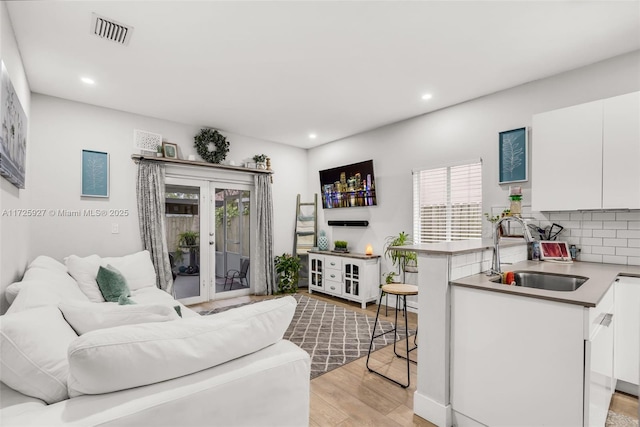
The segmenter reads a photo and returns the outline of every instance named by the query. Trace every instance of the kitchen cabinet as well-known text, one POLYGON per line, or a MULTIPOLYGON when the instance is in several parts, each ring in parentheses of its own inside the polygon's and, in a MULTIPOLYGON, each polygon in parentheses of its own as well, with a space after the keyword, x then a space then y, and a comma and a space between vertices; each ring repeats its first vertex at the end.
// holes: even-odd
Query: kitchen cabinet
POLYGON ((603 113, 603 138, 604 142, 603 157, 603 209, 623 208, 640 209, 640 175, 638 164, 640 157, 640 92, 633 93, 604 100, 603 113))
POLYGON ((640 383, 640 310, 640 278, 635 277, 619 276, 616 282, 616 291, 615 310, 616 320, 614 353, 615 357, 614 370, 614 377, 618 380, 616 388, 627 393, 638 395, 638 387, 640 383))
POLYGON ((614 296, 612 285, 596 307, 588 308, 578 305, 463 287, 453 286, 451 290, 451 380, 450 391, 454 425, 531 425, 603 426, 612 393, 613 373, 613 312, 614 296))
POLYGON ((636 164, 640 154, 640 96, 637 92, 533 115, 531 170, 532 188, 532 210, 539 211, 632 208, 640 208, 640 170, 636 164))
POLYGON ((309 256, 309 293, 321 292, 353 301, 360 302, 362 309, 366 308, 367 302, 376 301, 379 294, 379 279, 380 275, 379 256, 370 256, 355 253, 339 254, 326 251, 310 251, 309 256))

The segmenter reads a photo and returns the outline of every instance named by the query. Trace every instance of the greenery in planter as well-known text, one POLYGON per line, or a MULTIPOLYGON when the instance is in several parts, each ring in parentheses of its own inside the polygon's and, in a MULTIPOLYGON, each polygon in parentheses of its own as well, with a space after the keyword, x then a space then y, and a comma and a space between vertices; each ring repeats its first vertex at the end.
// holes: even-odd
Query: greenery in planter
POLYGON ((393 283, 394 279, 394 277, 398 275, 396 272, 386 272, 388 273, 383 273, 383 275, 382 276, 385 281, 386 284, 390 284, 393 283))
POLYGON ((258 154, 253 156, 253 160, 257 163, 262 163, 266 161, 267 156, 264 154, 258 154))
MULTIPOLYGON (((183 248, 187 246, 196 246, 198 243, 199 233, 194 231, 186 231, 179 234, 178 239, 177 245, 175 249, 175 255, 176 261, 181 261, 185 252, 183 248)), ((198 248, 196 247, 192 250, 197 250, 198 248)))
POLYGON ((228 152, 230 144, 223 135, 222 135, 216 130, 207 128, 203 128, 194 138, 194 145, 198 153, 206 162, 219 164, 225 159, 228 152), (214 152, 209 150, 212 143, 215 147, 214 152))
POLYGON ((346 251, 348 246, 348 242, 346 241, 337 240, 335 241, 334 242, 334 247, 337 251, 338 250, 346 251))
POLYGON ((301 262, 299 256, 293 256, 290 254, 285 253, 275 257, 275 270, 278 275, 278 293, 294 293, 298 290, 297 283, 298 285, 299 271, 301 266, 301 262))
POLYGON ((395 249, 391 249, 391 247, 409 245, 414 244, 411 236, 403 231, 394 236, 389 236, 385 239, 384 250, 384 255, 392 261, 393 266, 397 266, 399 275, 403 271, 407 265, 413 266, 417 266, 417 255, 415 252, 395 249))

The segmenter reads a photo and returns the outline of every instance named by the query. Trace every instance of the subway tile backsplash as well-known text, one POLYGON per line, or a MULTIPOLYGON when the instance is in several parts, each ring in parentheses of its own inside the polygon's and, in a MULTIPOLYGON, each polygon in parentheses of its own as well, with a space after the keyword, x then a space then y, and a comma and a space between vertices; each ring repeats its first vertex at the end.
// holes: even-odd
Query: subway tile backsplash
MULTIPOLYGON (((527 218, 529 222, 543 228, 555 223, 565 227, 557 239, 576 245, 580 251, 578 256, 579 260, 592 262, 636 265, 640 265, 640 210, 573 212, 537 212, 531 211, 530 206, 523 205, 523 217, 527 218)), ((498 215, 505 207, 497 206, 491 209, 492 215, 498 215)))

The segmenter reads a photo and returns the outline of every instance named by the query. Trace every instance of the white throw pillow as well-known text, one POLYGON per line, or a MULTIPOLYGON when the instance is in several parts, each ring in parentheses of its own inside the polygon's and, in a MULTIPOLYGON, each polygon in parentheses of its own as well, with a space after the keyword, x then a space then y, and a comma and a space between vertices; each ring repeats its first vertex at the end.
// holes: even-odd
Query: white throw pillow
POLYGON ((93 302, 103 302, 105 301, 99 289, 96 279, 99 268, 101 265, 101 258, 97 255, 93 255, 83 258, 81 258, 75 255, 71 255, 65 259, 66 265, 70 274, 76 281, 81 291, 93 302))
POLYGON ((259 350, 281 340, 295 312, 296 302, 292 296, 252 304, 218 314, 171 322, 142 324, 97 330, 81 336, 69 345, 69 393, 72 397, 84 394, 99 394, 151 384, 183 376, 206 369, 259 350))
POLYGON ((20 283, 20 291, 8 309, 6 314, 12 314, 38 307, 46 306, 48 305, 57 307, 60 302, 65 301, 73 301, 88 302, 87 298, 79 289, 75 282, 71 286, 67 285, 56 285, 50 282, 39 280, 27 280, 20 283))
POLYGON ((130 290, 132 291, 147 287, 156 287, 156 275, 149 251, 145 250, 133 254, 121 257, 107 257, 101 259, 101 266, 112 265, 122 274, 126 280, 130 290))
POLYGON ((78 337, 67 323, 58 308, 54 306, 46 306, 11 314, 0 316, 0 381, 17 391, 28 396, 38 398, 50 404, 68 399, 67 386, 68 369, 67 352, 70 343, 78 337))
POLYGON ((61 287, 63 291, 73 292, 78 291, 74 294, 81 294, 84 299, 84 295, 79 290, 78 285, 74 279, 68 274, 66 266, 50 257, 44 256, 39 256, 29 265, 21 281, 13 283, 5 289, 5 296, 10 305, 12 304, 24 283, 38 280, 48 283, 53 287, 61 287))
POLYGON ((104 298, 101 293, 96 280, 97 274, 100 266, 106 267, 107 265, 111 265, 117 269, 124 277, 130 290, 133 291, 147 287, 156 287, 156 275, 149 251, 145 250, 136 253, 120 257, 110 257, 100 258, 97 254, 82 258, 75 255, 72 255, 64 259, 69 272, 76 280, 83 293, 93 302, 105 302, 104 298))
POLYGON ((115 303, 69 302, 62 302, 59 307, 63 314, 65 319, 79 336, 91 331, 101 329, 134 324, 158 322, 162 322, 179 319, 180 317, 174 308, 167 305, 152 304, 119 305, 115 303))
POLYGON ((33 268, 42 268, 56 271, 67 274, 67 269, 65 265, 58 261, 50 257, 44 255, 40 255, 29 264, 28 269, 33 268))

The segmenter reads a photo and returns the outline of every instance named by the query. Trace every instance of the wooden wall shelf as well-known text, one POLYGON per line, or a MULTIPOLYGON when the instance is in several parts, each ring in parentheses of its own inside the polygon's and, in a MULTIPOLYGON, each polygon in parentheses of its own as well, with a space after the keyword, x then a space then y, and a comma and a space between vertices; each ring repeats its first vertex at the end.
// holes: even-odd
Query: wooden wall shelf
POLYGON ((223 170, 235 171, 240 172, 256 174, 273 174, 274 170, 268 170, 249 168, 238 166, 234 166, 210 163, 202 161, 194 161, 179 159, 172 159, 168 158, 133 154, 131 157, 133 161, 137 163, 141 160, 154 161, 166 163, 201 167, 205 167, 223 170))

